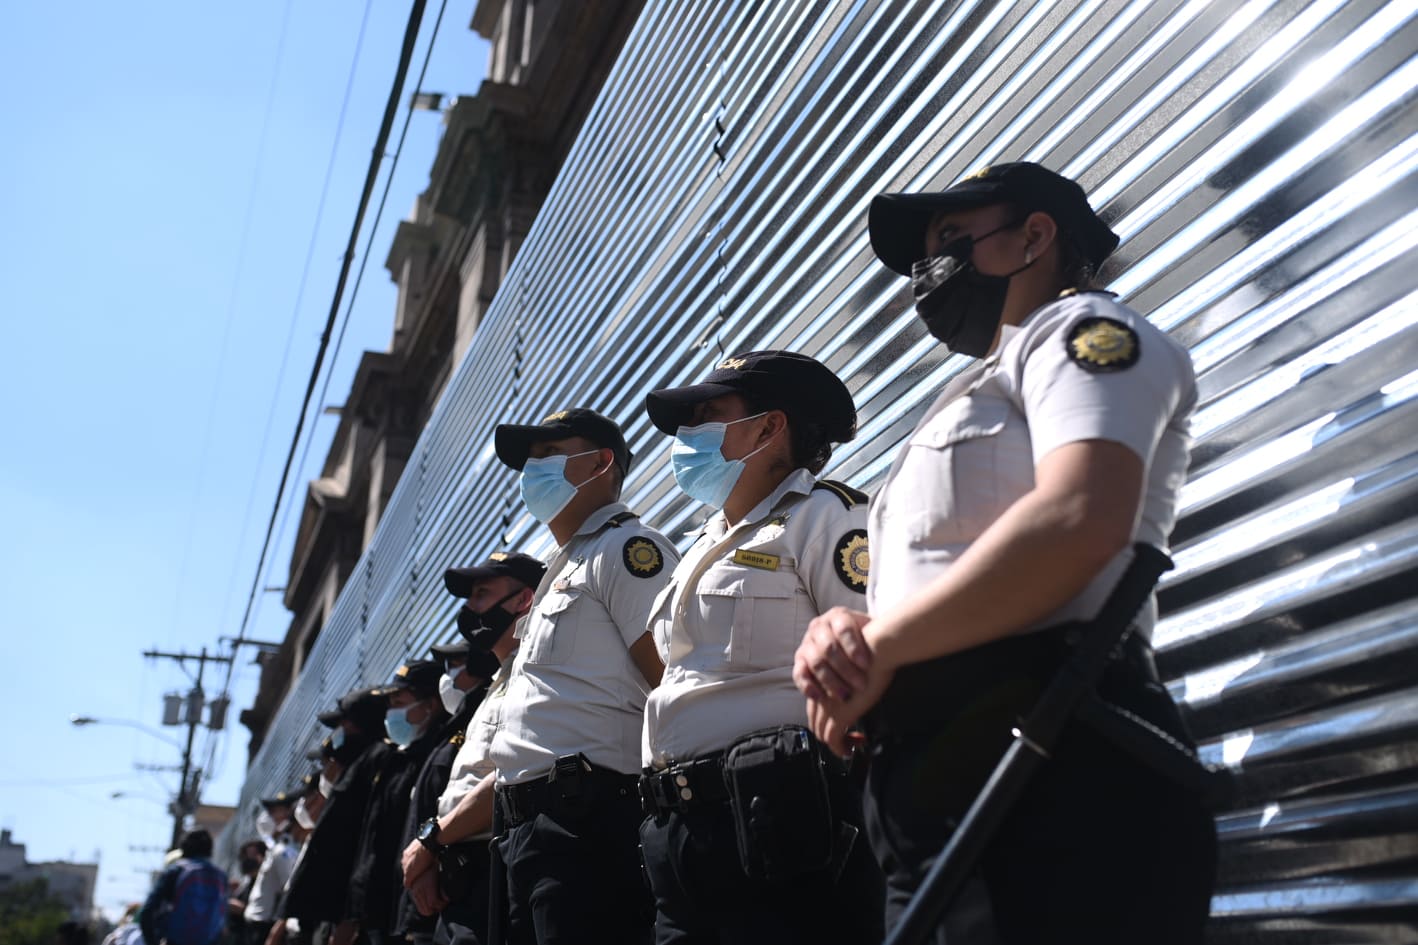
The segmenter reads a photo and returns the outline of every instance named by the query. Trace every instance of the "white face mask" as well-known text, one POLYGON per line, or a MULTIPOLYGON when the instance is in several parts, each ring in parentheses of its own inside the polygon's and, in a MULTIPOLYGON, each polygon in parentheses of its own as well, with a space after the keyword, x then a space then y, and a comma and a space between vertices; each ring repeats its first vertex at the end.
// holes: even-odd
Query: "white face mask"
POLYGON ((275 834, 277 825, 269 810, 263 808, 257 816, 255 824, 255 828, 259 836, 268 842, 275 834))
POLYGON ((457 685, 457 681, 464 673, 463 667, 450 667, 447 672, 440 677, 439 686, 439 696, 445 710, 451 715, 456 715, 461 707, 465 694, 457 685))
POLYGON ((306 802, 304 796, 298 800, 293 812, 293 816, 296 822, 303 828, 309 830, 315 828, 315 820, 310 814, 306 806, 306 802))
POLYGON ((322 773, 319 779, 319 790, 322 796, 329 798, 333 789, 333 783, 327 776, 322 773))

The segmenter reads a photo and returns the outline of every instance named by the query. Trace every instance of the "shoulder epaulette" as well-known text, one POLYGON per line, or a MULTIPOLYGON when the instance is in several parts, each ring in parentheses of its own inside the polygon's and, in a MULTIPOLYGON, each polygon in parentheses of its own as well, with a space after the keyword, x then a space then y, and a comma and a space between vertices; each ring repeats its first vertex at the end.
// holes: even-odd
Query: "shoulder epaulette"
POLYGON ((813 491, 822 490, 832 493, 840 499, 846 508, 850 509, 859 504, 865 504, 869 502, 869 496, 863 492, 838 481, 822 479, 814 483, 813 491))
POLYGON ((610 518, 607 523, 609 527, 618 527, 628 521, 634 520, 639 517, 636 513, 629 511, 617 513, 610 518))

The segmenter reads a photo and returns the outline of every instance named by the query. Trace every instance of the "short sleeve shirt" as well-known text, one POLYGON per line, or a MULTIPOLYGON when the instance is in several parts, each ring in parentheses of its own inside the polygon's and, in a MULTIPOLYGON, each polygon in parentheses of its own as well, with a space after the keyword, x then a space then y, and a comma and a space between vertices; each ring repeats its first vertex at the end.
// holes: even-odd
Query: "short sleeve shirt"
MULTIPOLYGON (((1190 417, 1198 401, 1193 368, 1186 349, 1107 293, 1089 292, 1063 297, 1034 312, 1021 326, 1004 326, 996 353, 956 377, 934 401, 899 452, 870 509, 869 526, 874 562, 868 588, 868 610, 879 614, 899 604, 950 566, 1004 511, 1034 487, 1034 464, 1058 447, 1082 440, 1104 440, 1122 444, 1143 460, 1145 489, 1133 539, 1164 548, 1175 520, 1176 498, 1185 477, 1190 441, 1190 417)), ((1028 630, 1072 619, 1092 619, 1132 558, 1129 548, 1121 553, 1075 598, 1028 630)), ((1138 628, 1148 635, 1155 620, 1155 604, 1139 617, 1138 628)))
POLYGON ((667 582, 679 555, 663 535, 640 522, 622 503, 613 503, 592 514, 577 533, 552 558, 526 617, 519 625, 520 646, 508 684, 500 727, 494 736, 489 757, 498 771, 498 784, 515 784, 547 775, 558 757, 581 752, 594 764, 626 774, 638 772, 641 723, 649 685, 629 655, 629 648, 645 635, 651 604, 667 582))
POLYGON ((862 610, 869 566, 866 537, 866 504, 845 499, 830 488, 814 490, 814 478, 805 468, 797 470, 731 529, 721 511, 711 518, 657 599, 651 617, 651 630, 666 669, 660 686, 651 693, 646 706, 642 751, 643 765, 660 767, 723 750, 739 735, 784 723, 806 725, 806 702, 791 679, 794 654, 810 619, 837 605, 862 610))
POLYGON ((492 741, 501 723, 503 702, 515 657, 515 650, 502 664, 488 685, 488 689, 468 725, 463 742, 454 759, 448 783, 439 798, 437 809, 440 817, 449 813, 465 795, 471 792, 478 783, 494 772, 495 768, 490 758, 492 741))

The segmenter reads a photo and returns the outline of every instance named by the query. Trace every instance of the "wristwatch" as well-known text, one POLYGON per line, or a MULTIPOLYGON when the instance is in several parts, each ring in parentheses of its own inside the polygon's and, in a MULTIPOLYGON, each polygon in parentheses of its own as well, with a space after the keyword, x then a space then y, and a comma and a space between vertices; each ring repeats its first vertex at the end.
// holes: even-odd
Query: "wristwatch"
POLYGON ((419 843, 431 852, 436 852, 440 847, 438 840, 440 825, 437 817, 431 817, 421 824, 416 834, 416 838, 419 843))

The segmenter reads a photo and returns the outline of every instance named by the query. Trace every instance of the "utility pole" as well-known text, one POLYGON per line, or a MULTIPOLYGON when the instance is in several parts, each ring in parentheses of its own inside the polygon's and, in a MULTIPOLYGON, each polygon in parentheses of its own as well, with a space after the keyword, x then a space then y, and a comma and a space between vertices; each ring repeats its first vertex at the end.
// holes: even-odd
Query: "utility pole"
POLYGON ((181 777, 178 795, 174 805, 174 819, 171 847, 176 848, 180 842, 186 815, 195 809, 196 795, 195 784, 190 783, 192 772, 192 751, 196 729, 200 721, 204 695, 202 687, 205 666, 208 662, 221 663, 231 663, 231 657, 208 655, 207 650, 204 646, 199 654, 161 652, 154 650, 146 651, 142 654, 148 659, 163 658, 175 660, 184 665, 187 660, 195 660, 198 665, 194 689, 188 693, 186 718, 187 732, 182 758, 181 777))

